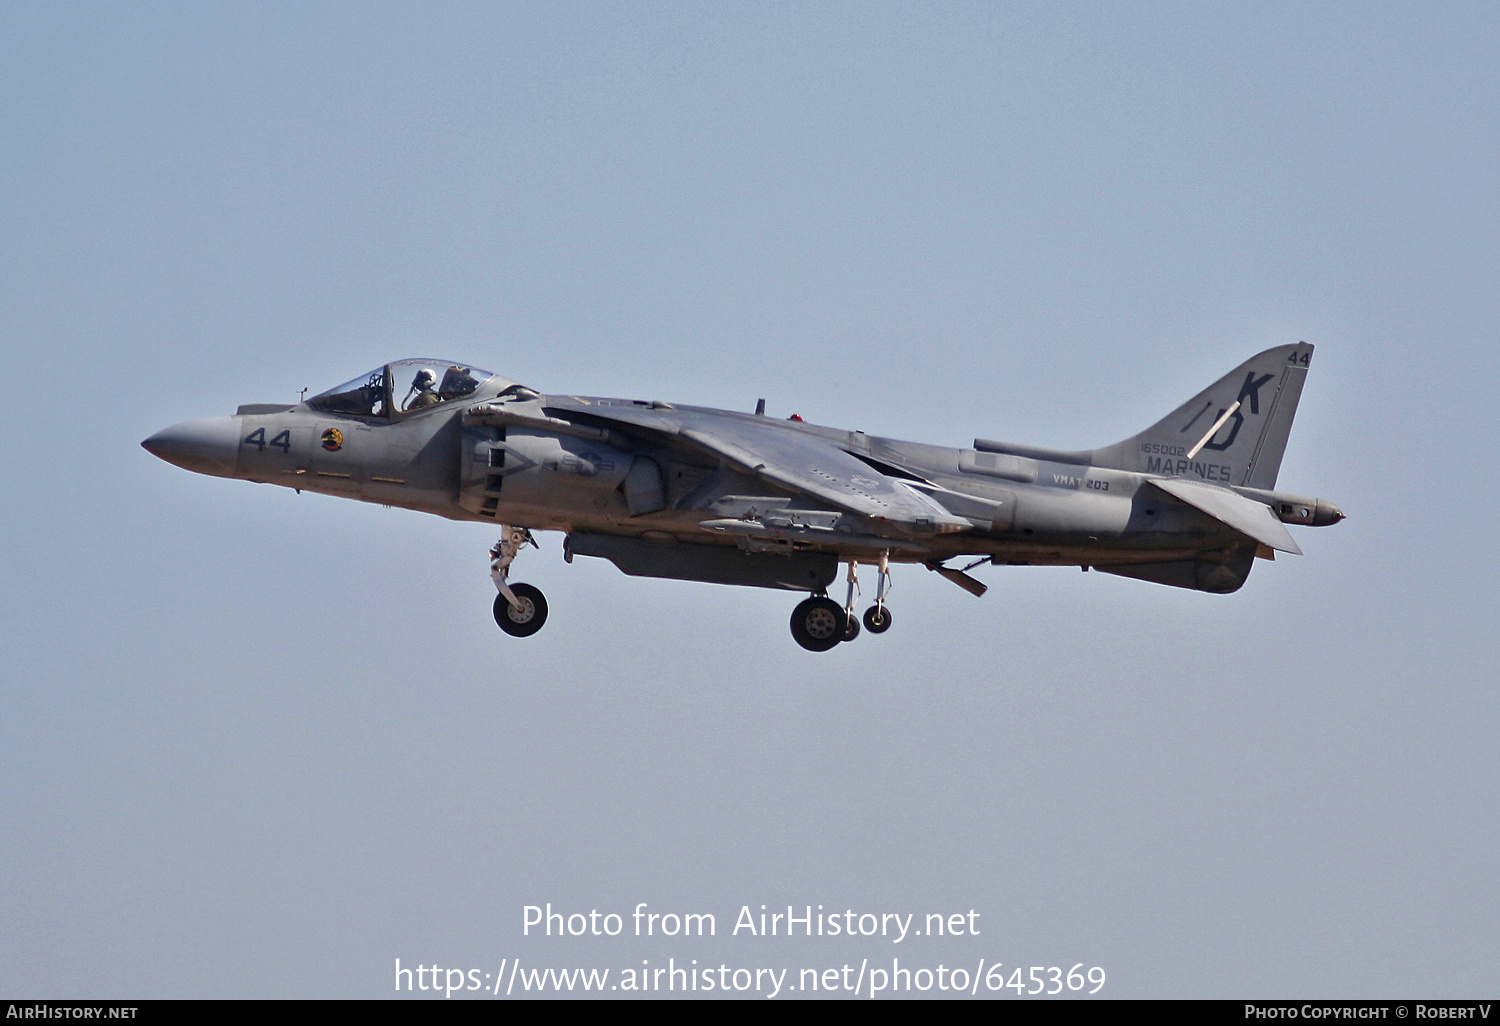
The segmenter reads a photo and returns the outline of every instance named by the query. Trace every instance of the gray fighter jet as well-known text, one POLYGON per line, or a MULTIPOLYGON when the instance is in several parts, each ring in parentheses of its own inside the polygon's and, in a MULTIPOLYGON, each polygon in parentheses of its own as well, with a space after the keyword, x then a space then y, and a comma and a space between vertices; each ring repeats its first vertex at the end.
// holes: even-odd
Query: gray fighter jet
POLYGON ((495 620, 511 636, 533 635, 548 617, 540 590, 508 579, 512 563, 535 530, 564 531, 564 557, 604 557, 628 575, 807 591, 790 618, 793 637, 806 649, 823 652, 861 633, 854 607, 859 566, 875 567, 878 588, 862 624, 876 634, 893 623, 886 600, 892 563, 923 564, 978 597, 987 587, 967 573, 979 565, 1070 565, 1182 588, 1229 594, 1244 584, 1255 558, 1301 552, 1284 525, 1324 526, 1344 518, 1332 503, 1273 490, 1314 347, 1301 342, 1257 354, 1139 435, 1092 451, 1065 452, 977 439, 969 449, 924 445, 768 417, 762 400, 753 414, 642 400, 548 395, 470 365, 435 359, 397 361, 295 405, 242 405, 234 416, 195 420, 162 430, 141 444, 150 452, 185 469, 495 524, 502 536, 491 552, 495 620), (843 563, 847 565, 845 603, 826 597, 843 563))

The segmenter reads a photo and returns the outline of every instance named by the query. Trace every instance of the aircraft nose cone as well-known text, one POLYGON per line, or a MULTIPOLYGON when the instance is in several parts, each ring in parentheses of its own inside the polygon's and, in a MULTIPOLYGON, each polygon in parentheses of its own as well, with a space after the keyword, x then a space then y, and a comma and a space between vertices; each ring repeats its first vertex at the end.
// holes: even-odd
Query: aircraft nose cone
POLYGON ((181 423, 158 432, 140 443, 148 452, 183 469, 205 474, 230 477, 234 475, 238 444, 238 432, 234 417, 216 417, 181 423))

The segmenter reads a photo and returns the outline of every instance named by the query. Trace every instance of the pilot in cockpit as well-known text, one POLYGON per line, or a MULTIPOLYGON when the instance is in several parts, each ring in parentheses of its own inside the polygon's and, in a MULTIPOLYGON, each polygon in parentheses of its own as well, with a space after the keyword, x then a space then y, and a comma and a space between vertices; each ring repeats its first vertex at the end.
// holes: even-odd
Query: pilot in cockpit
POLYGON ((436 388, 436 380, 434 372, 427 368, 422 368, 416 374, 408 393, 405 411, 410 412, 438 404, 442 401, 436 388))

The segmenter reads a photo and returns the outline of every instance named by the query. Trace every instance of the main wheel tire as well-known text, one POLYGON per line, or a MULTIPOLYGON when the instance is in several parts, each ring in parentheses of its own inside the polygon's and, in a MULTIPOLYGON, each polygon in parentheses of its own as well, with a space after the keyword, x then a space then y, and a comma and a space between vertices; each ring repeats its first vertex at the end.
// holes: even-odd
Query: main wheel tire
POLYGON ((493 608, 494 618, 501 629, 511 636, 526 637, 538 632, 547 620, 548 610, 546 601, 541 591, 535 587, 523 582, 509 585, 521 605, 519 609, 513 608, 502 593, 497 596, 493 608))
POLYGON ((798 644, 809 651, 820 652, 832 649, 843 639, 846 626, 846 614, 842 607, 826 597, 812 597, 798 604, 791 614, 791 632, 798 644))
POLYGON ((868 607, 863 616, 864 627, 872 633, 877 634, 883 633, 891 627, 892 619, 889 609, 878 605, 868 607))

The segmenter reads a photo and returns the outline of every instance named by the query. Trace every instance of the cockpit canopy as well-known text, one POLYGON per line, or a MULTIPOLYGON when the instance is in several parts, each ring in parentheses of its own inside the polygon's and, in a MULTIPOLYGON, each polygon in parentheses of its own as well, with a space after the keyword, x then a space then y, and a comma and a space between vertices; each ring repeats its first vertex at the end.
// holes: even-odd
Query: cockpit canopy
POLYGON ((395 419, 422 409, 471 396, 487 383, 497 390, 514 384, 489 372, 469 365, 438 359, 407 359, 385 365, 308 400, 309 406, 326 412, 387 419, 395 419))

